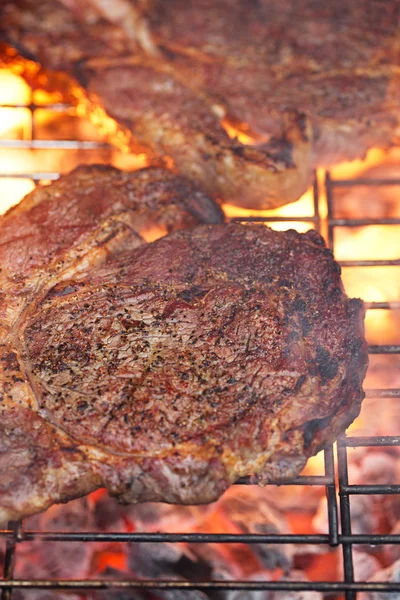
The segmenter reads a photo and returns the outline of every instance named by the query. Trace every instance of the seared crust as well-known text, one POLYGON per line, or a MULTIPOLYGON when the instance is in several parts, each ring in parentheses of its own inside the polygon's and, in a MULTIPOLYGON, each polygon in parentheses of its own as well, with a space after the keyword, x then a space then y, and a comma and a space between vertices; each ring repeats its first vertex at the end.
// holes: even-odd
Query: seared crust
POLYGON ((2 454, 3 465, 21 460, 21 469, 14 468, 0 494, 0 521, 45 509, 52 502, 65 500, 102 486, 125 502, 152 500, 185 503, 202 503, 216 500, 237 477, 249 475, 261 483, 284 481, 298 474, 309 456, 339 436, 359 412, 367 360, 362 301, 348 299, 343 291, 338 266, 316 232, 301 235, 293 231, 279 233, 264 227, 235 225, 201 226, 170 235, 153 243, 120 254, 89 274, 62 282, 32 301, 10 337, 8 369, 14 370, 18 361, 23 365, 23 385, 29 388, 36 433, 29 433, 30 423, 18 406, 17 395, 10 392, 1 407, 5 428, 1 446, 13 450, 2 454), (29 459, 34 454, 37 466, 30 477, 29 459), (22 433, 14 435, 14 422, 22 433))
POLYGON ((115 254, 135 248, 150 239, 184 227, 190 228, 201 222, 216 223, 223 221, 223 214, 217 205, 184 179, 162 169, 146 169, 132 173, 124 173, 112 167, 92 165, 80 167, 47 187, 39 186, 18 205, 0 218, 1 241, 0 248, 0 521, 37 512, 53 503, 87 493, 99 484, 100 480, 74 441, 37 414, 37 404, 34 392, 26 379, 25 369, 17 340, 17 332, 25 317, 26 311, 36 304, 48 288, 65 279, 91 270, 115 254))
POLYGON ((207 192, 228 202, 255 208, 270 208, 296 200, 307 187, 313 167, 361 157, 372 146, 384 147, 398 141, 400 118, 399 88, 400 66, 399 34, 400 6, 397 0, 354 2, 340 0, 323 5, 315 0, 263 0, 256 2, 250 0, 148 1, 122 0, 106 3, 95 0, 85 3, 74 0, 21 0, 14 2, 3 0, 0 31, 5 39, 49 68, 66 71, 81 82, 93 100, 99 100, 108 113, 124 126, 130 128, 137 141, 159 155, 172 158, 177 169, 200 184, 207 192), (228 126, 244 133, 257 145, 247 146, 229 138, 225 130, 228 126))
MULTIPOLYGON (((87 14, 77 6, 75 11, 69 10, 59 3, 51 0, 23 0, 17 3, 6 3, 0 15, 3 38, 12 43, 26 55, 39 61, 47 68, 65 71, 78 80, 88 93, 89 101, 100 105, 124 127, 131 130, 137 144, 147 147, 152 153, 172 160, 176 169, 200 185, 205 192, 228 202, 260 208, 269 208, 295 201, 308 187, 312 174, 311 157, 312 127, 307 118, 296 110, 279 108, 279 124, 270 140, 266 140, 262 147, 247 146, 229 137, 220 121, 228 115, 223 98, 216 98, 214 92, 197 85, 194 77, 168 62, 160 51, 157 55, 127 35, 125 29, 107 20, 100 14, 87 14)), ((29 77, 29 67, 24 74, 29 77)))
MULTIPOLYGON (((89 239, 98 237, 98 242, 102 241, 102 251, 106 246, 111 253, 115 245, 120 252, 125 246, 132 248, 144 243, 147 237, 156 237, 155 226, 159 229, 158 237, 182 228, 189 228, 201 223, 221 223, 224 218, 220 207, 185 179, 175 175, 166 169, 148 168, 133 172, 124 172, 110 166, 100 165, 85 165, 60 178, 50 186, 39 186, 19 204, 0 219, 1 234, 0 255, 2 288, 9 281, 12 286, 23 282, 33 275, 36 279, 40 271, 45 270, 45 276, 49 277, 49 264, 63 260, 62 270, 66 269, 65 254, 83 245, 87 251, 89 239)), ((73 258, 75 269, 77 257, 73 258)))

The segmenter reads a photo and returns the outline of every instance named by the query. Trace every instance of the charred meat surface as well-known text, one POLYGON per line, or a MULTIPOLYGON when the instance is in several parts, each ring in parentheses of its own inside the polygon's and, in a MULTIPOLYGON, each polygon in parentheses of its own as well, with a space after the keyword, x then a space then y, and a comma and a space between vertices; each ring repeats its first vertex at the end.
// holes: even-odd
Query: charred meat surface
MULTIPOLYGON (((217 499, 239 476, 252 475, 258 482, 283 481, 299 473, 309 456, 337 437, 359 412, 367 358, 363 327, 364 310, 360 300, 349 300, 342 289, 340 270, 318 234, 279 233, 262 226, 213 224, 175 232, 153 243, 141 244, 141 226, 135 231, 135 209, 144 220, 146 211, 159 210, 159 222, 166 218, 160 204, 175 179, 178 191, 182 180, 167 172, 164 186, 156 170, 128 174, 93 168, 82 168, 48 187, 38 189, 0 220, 0 230, 9 236, 1 248, 8 266, 2 274, 2 322, 0 356, 0 523, 40 511, 103 486, 124 502, 161 501, 176 503, 205 503, 217 499), (22 235, 21 219, 33 220, 39 207, 52 216, 59 246, 49 233, 47 259, 42 236, 32 237, 27 256, 13 246, 22 235), (90 224, 91 210, 78 224, 74 235, 63 232, 63 212, 72 209, 78 193, 90 196, 97 224, 90 224), (101 208, 102 194, 81 183, 69 194, 75 178, 90 178, 91 170, 101 178, 111 177, 109 204, 101 208), (126 210, 128 181, 131 185, 132 216, 119 211, 119 201, 126 210), (111 195, 121 178, 126 180, 118 195, 111 195), (112 235, 111 218, 123 231, 112 235), (157 185, 152 189, 152 172, 157 185)), ((219 214, 204 197, 195 196, 196 215, 216 221, 219 214)), ((179 227, 186 218, 191 225, 193 205, 176 192, 175 201, 187 217, 176 208, 179 227)))
POLYGON ((33 287, 37 288, 37 279, 43 275, 47 279, 50 274, 50 265, 55 271, 55 276, 68 268, 68 263, 74 271, 80 260, 82 269, 88 268, 86 254, 90 248, 93 259, 101 261, 114 251, 135 247, 150 239, 184 228, 189 228, 201 223, 220 223, 225 219, 219 206, 186 180, 164 169, 149 168, 131 172, 124 172, 110 166, 98 165, 88 165, 79 167, 50 186, 39 186, 19 204, 0 217, 1 237, 0 254, 2 291, 25 289, 31 279, 33 287))
POLYGON ((223 221, 223 214, 216 204, 186 180, 162 169, 145 169, 132 173, 122 172, 112 167, 93 165, 80 167, 47 187, 39 186, 18 205, 0 217, 1 242, 0 247, 0 469, 0 522, 10 514, 21 515, 34 513, 62 498, 75 497, 79 489, 84 493, 92 489, 95 478, 89 474, 83 455, 70 439, 38 415, 35 393, 26 378, 23 356, 17 348, 18 324, 31 309, 35 310, 42 296, 51 286, 54 297, 76 288, 60 285, 65 279, 89 272, 115 254, 135 248, 147 240, 184 227, 189 228, 201 223, 218 223, 223 221))
POLYGON ((132 131, 137 141, 159 155, 171 157, 178 171, 200 184, 207 192, 228 202, 255 208, 269 208, 296 200, 307 187, 313 167, 363 156, 368 148, 398 141, 400 120, 399 83, 400 52, 398 43, 400 16, 400 5, 396 0, 347 3, 343 0, 323 6, 315 0, 282 0, 238 0, 160 1, 118 0, 112 3, 95 0, 83 4, 75 0, 20 0, 13 2, 1 0, 1 32, 4 39, 48 68, 65 71, 79 80, 90 96, 100 102, 110 115, 132 131), (245 134, 251 145, 229 138, 227 131, 245 134))

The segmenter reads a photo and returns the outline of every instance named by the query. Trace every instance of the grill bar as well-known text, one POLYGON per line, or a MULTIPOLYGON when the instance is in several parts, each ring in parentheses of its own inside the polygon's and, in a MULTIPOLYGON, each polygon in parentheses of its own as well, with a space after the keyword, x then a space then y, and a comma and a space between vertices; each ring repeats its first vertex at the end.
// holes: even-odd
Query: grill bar
MULTIPOLYGON (((326 546, 335 546, 340 544, 363 545, 400 545, 400 534, 338 534, 336 543, 331 543, 330 536, 326 534, 272 534, 268 535, 260 534, 220 534, 156 533, 135 533, 113 532, 109 533, 89 532, 47 532, 26 530, 17 542, 40 541, 97 543, 101 542, 120 543, 165 543, 228 544, 242 543, 249 544, 302 544, 306 545, 311 544, 326 546)), ((8 539, 13 537, 13 530, 1 530, 0 535, 8 539)))
POLYGON ((367 398, 379 398, 377 397, 386 398, 400 398, 400 389, 396 388, 398 389, 366 389, 365 392, 367 398))
MULTIPOLYGON (((346 592, 346 594, 353 594, 357 591, 382 592, 400 592, 400 583, 372 582, 341 582, 319 581, 314 582, 304 581, 275 581, 271 582, 259 581, 198 581, 140 580, 54 580, 13 580, 11 587, 21 589, 40 589, 79 590, 95 589, 100 590, 121 590, 125 589, 134 590, 217 590, 288 591, 346 592)), ((9 583, 0 580, 0 589, 5 587, 9 583)))
MULTIPOLYGON (((288 534, 284 535, 272 534, 267 535, 261 534, 223 534, 217 533, 213 534, 201 533, 125 533, 73 532, 53 532, 25 531, 21 541, 37 541, 41 540, 50 541, 58 541, 105 542, 121 542, 156 543, 166 542, 173 543, 211 543, 278 544, 291 544, 295 543, 304 544, 329 544, 329 535, 317 534, 288 534)), ((5 534, 9 533, 6 529, 0 533, 5 534)))
POLYGON ((344 483, 341 487, 340 492, 341 495, 345 495, 350 494, 354 495, 377 494, 400 494, 400 485, 396 484, 386 485, 344 485, 344 483))
POLYGON ((383 218, 379 219, 367 218, 362 219, 332 219, 330 224, 334 226, 355 227, 373 225, 396 225, 400 224, 400 218, 383 218))
MULTIPOLYGON (((4 576, 5 583, 13 580, 14 570, 16 562, 16 545, 22 538, 22 522, 10 522, 9 525, 12 535, 7 538, 6 545, 6 549, 4 561, 3 578, 4 576)), ((1 600, 10 600, 12 596, 12 586, 5 585, 2 589, 1 594, 1 600)))
MULTIPOLYGON (((339 493, 341 524, 343 534, 351 538, 352 531, 351 528, 351 519, 349 495, 344 491, 344 487, 348 485, 347 450, 344 446, 338 445, 337 449, 338 467, 339 493)), ((353 548, 351 542, 342 542, 343 566, 344 578, 346 583, 350 584, 354 582, 353 548)), ((348 588, 345 593, 346 600, 355 600, 356 596, 352 590, 348 588)))
POLYGON ((329 176, 330 186, 333 187, 344 187, 367 186, 393 186, 400 185, 400 178, 367 178, 341 179, 338 178, 333 180, 329 176))
POLYGON ((395 310, 400 309, 400 302, 396 301, 391 301, 390 303, 388 302, 365 302, 365 305, 367 309, 380 309, 395 310))
POLYGON ((337 546, 339 542, 338 515, 338 510, 336 498, 336 488, 335 469, 333 447, 331 446, 324 451, 324 462, 325 474, 329 481, 326 486, 325 490, 327 501, 328 522, 329 530, 329 542, 331 546, 337 546))
POLYGON ((307 222, 314 223, 318 221, 318 217, 314 216, 304 217, 305 216, 293 217, 275 217, 271 216, 267 217, 261 217, 251 216, 249 217, 234 217, 229 220, 232 222, 247 222, 251 223, 284 222, 307 222))
POLYGON ((343 267, 373 267, 394 266, 400 266, 400 259, 389 259, 387 260, 358 260, 336 261, 343 267))
POLYGON ((400 352, 400 345, 396 344, 392 344, 394 345, 369 345, 368 350, 370 354, 399 354, 400 352))
MULTIPOLYGON (((317 475, 315 476, 300 476, 287 482, 283 483, 277 483, 276 485, 308 485, 317 486, 330 484, 332 480, 331 477, 326 476, 322 475, 317 475)), ((247 485, 251 484, 251 477, 244 477, 236 481, 235 485, 247 485)), ((274 483, 272 481, 270 485, 274 485, 274 483)))
POLYGON ((341 437, 338 441, 338 447, 360 447, 367 446, 365 447, 392 446, 400 446, 400 436, 350 436, 346 437, 341 437))

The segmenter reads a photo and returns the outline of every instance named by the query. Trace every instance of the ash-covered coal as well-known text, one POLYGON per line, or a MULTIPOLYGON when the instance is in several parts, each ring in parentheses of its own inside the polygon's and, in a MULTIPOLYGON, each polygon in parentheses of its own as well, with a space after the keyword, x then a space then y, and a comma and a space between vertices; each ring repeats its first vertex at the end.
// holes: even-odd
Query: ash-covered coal
MULTIPOLYGON (((368 580, 372 582, 383 582, 400 583, 400 559, 387 568, 379 570, 368 580)), ((400 600, 400 591, 396 592, 368 592, 360 593, 359 600, 400 600)))
MULTIPOLYGON (((395 495, 374 495, 352 495, 350 502, 352 533, 369 535, 377 533, 388 533, 396 522, 396 515, 399 509, 399 501, 395 495)), ((382 485, 391 484, 400 480, 399 468, 397 458, 393 456, 390 449, 383 448, 379 450, 373 451, 365 447, 361 447, 348 452, 348 475, 350 484, 371 484, 382 485)), ((323 498, 313 521, 313 526, 319 533, 328 533, 329 529, 327 514, 327 500, 323 498)), ((370 552, 380 552, 379 547, 363 546, 363 550, 370 552)))
MULTIPOLYGON (((165 580, 181 582, 212 581, 305 581, 323 578, 323 559, 329 548, 322 545, 292 544, 186 543, 48 542, 38 538, 31 542, 23 542, 17 546, 16 578, 69 578, 76 579, 99 578, 107 580, 165 580)), ((65 505, 54 506, 46 513, 26 520, 25 529, 29 531, 70 531, 191 533, 284 534, 299 533, 300 527, 292 510, 297 506, 294 494, 288 510, 287 489, 234 486, 217 502, 211 505, 179 507, 155 503, 127 506, 118 505, 114 499, 101 492, 65 505), (280 507, 279 493, 283 499, 280 507)), ((29 600, 107 600, 282 600, 323 600, 318 592, 237 591, 191 590, 110 590, 104 591, 91 591, 79 596, 69 593, 53 594, 41 591, 31 591, 29 600)), ((353 453, 349 452, 349 470, 351 482, 369 483, 371 477, 380 483, 387 483, 397 475, 396 459, 389 452, 358 450, 353 453)), ((373 496, 354 496, 352 500, 352 516, 359 531, 375 533, 377 528, 396 526, 396 505, 389 512, 381 498, 371 506, 361 503, 373 501, 373 496), (381 517, 386 510, 386 526, 381 517)), ((362 581, 378 576, 389 559, 370 547, 358 547, 354 551, 355 580, 362 581)), ((316 504, 312 501, 306 511, 303 505, 304 495, 299 493, 297 511, 311 521, 316 504)), ((326 510, 322 503, 311 530, 301 529, 306 534, 328 526, 322 515, 326 510)), ((340 554, 331 554, 330 559, 337 562, 336 579, 343 579, 340 554)), ((15 599, 25 600, 25 595, 16 592, 15 599)), ((382 600, 383 597, 366 597, 362 600, 382 600)), ((394 577, 397 572, 394 565, 389 574, 394 577)), ((324 579, 334 579, 331 570, 324 579)))
MULTIPOLYGON (((67 578, 78 579, 86 577, 90 571, 91 563, 95 550, 94 545, 86 543, 70 541, 66 542, 46 541, 38 539, 17 545, 17 555, 15 577, 31 579, 52 578, 58 579, 67 578)), ((65 505, 54 505, 47 512, 30 518, 25 521, 26 529, 40 532, 89 531, 95 529, 94 514, 86 497, 78 501, 71 502, 65 505)))
MULTIPOLYGON (((27 579, 75 579, 100 578, 108 580, 121 580, 218 581, 274 581, 284 579, 307 580, 306 573, 297 571, 295 566, 298 549, 295 545, 223 543, 213 544, 179 543, 53 542, 38 538, 31 542, 24 542, 18 545, 15 577, 27 579)), ((85 532, 89 531, 116 532, 149 531, 193 533, 200 532, 290 534, 293 530, 283 511, 278 509, 275 493, 270 496, 269 490, 251 486, 233 488, 217 502, 209 506, 180 507, 151 503, 133 506, 120 506, 109 496, 96 493, 86 498, 55 506, 45 513, 26 520, 25 531, 85 532)), ((85 594, 61 593, 60 600, 172 600, 281 600, 272 592, 225 592, 192 590, 115 590, 89 591, 85 594)), ((56 595, 38 590, 30 592, 33 600, 51 600, 56 595)), ((305 596, 298 592, 292 600, 321 600, 319 595, 305 596)), ((17 593, 16 600, 25 600, 25 596, 17 593)))

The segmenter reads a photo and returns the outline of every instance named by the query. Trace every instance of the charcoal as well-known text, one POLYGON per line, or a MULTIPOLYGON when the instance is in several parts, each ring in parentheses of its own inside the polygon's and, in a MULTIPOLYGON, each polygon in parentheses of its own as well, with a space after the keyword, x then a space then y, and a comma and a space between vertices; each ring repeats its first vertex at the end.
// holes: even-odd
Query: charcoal
POLYGON ((208 600, 209 596, 202 592, 197 590, 169 590, 171 591, 163 590, 157 590, 156 595, 161 600, 208 600))
MULTIPOLYGON (((400 583, 400 559, 387 568, 379 571, 368 580, 374 582, 391 582, 400 583)), ((359 594, 358 600, 400 600, 400 590, 395 592, 364 592, 359 594)))
MULTIPOLYGON (((275 591, 277 592, 273 592, 268 600, 322 600, 323 597, 321 593, 312 591, 289 591, 281 592, 275 591)), ((289 583, 291 581, 309 581, 305 574, 301 571, 297 571, 293 570, 289 575, 282 577, 281 581, 285 581, 289 583)))
MULTIPOLYGON (((322 600, 322 596, 319 592, 301 591, 265 591, 261 590, 257 591, 246 591, 248 590, 238 591, 233 590, 216 596, 212 596, 213 600, 322 600)), ((303 572, 299 571, 293 571, 288 575, 284 576, 280 581, 307 581, 307 578, 303 572)), ((266 571, 262 571, 254 574, 247 578, 248 581, 263 581, 267 582, 271 581, 270 574, 266 571)))
MULTIPOLYGON (((355 581, 365 581, 374 576, 376 572, 382 568, 380 563, 376 557, 366 552, 360 551, 358 547, 357 549, 353 549, 353 557, 354 577, 355 581)), ((343 565, 340 561, 340 578, 344 578, 343 569, 343 565)))
MULTIPOLYGON (((396 544, 385 544, 383 548, 383 552, 387 563, 389 564, 393 563, 398 560, 400 560, 400 545, 396 544)), ((396 535, 400 535, 400 519, 393 528, 390 533, 396 535)))
POLYGON ((213 504, 204 506, 178 506, 162 503, 145 503, 133 505, 121 505, 113 498, 105 494, 96 504, 95 511, 95 518, 97 526, 102 530, 119 529, 123 526, 124 521, 128 520, 132 523, 137 531, 154 531, 175 532, 186 531, 198 523, 206 515, 213 510, 213 504))
MULTIPOLYGON (((23 578, 70 578, 77 579, 87 577, 96 547, 94 543, 70 542, 56 542, 36 540, 28 542, 23 542, 17 546, 16 576, 23 578)), ((26 530, 49 531, 69 531, 73 532, 93 529, 93 514, 88 499, 84 498, 64 505, 54 505, 45 513, 25 520, 25 526, 26 530)))
MULTIPOLYGON (((256 554, 260 560, 263 566, 267 569, 273 570, 277 568, 281 568, 286 572, 292 567, 292 558, 293 546, 285 544, 280 545, 276 544, 253 544, 252 549, 256 554)), ((273 524, 235 522, 244 533, 251 533, 268 535, 271 534, 276 535, 280 533, 273 524)))
MULTIPOLYGON (((137 575, 150 578, 155 578, 162 577, 168 573, 172 573, 179 576, 183 573, 188 574, 191 570, 196 577, 203 569, 202 567, 191 554, 189 550, 184 547, 177 544, 161 543, 141 543, 136 545, 134 544, 129 545, 128 553, 129 559, 129 567, 137 575)), ((203 574, 209 574, 211 570, 207 569, 203 574)))
POLYGON ((115 499, 106 494, 97 501, 94 510, 94 517, 97 528, 102 531, 113 530, 120 530, 123 518, 126 514, 128 510, 127 506, 119 504, 115 499))
MULTIPOLYGON (((192 556, 189 550, 176 544, 160 543, 142 543, 137 545, 131 544, 128 551, 129 561, 129 567, 135 576, 146 579, 165 579, 179 581, 205 579, 209 578, 210 574, 210 568, 204 563, 198 562, 196 558, 192 556)), ((162 600, 205 600, 209 597, 201 591, 193 590, 157 590, 156 596, 162 600)))
POLYGON ((367 452, 362 460, 360 472, 360 479, 367 484, 390 484, 398 480, 398 468, 397 459, 385 452, 367 452))
MULTIPOLYGON (((225 495, 218 503, 220 510, 224 512, 225 516, 230 519, 234 526, 232 532, 239 528, 242 533, 273 535, 290 533, 290 529, 286 520, 280 512, 271 505, 266 489, 252 488, 237 488, 232 492, 225 495)), ((253 544, 252 549, 260 560, 263 567, 272 570, 278 567, 287 572, 292 566, 293 546, 289 545, 265 544, 253 544)))
MULTIPOLYGON (((211 593, 212 600, 271 600, 271 592, 260 590, 261 591, 241 590, 231 590, 224 592, 217 592, 211 593)), ((246 579, 249 581, 258 581, 267 582, 271 580, 270 575, 267 571, 263 571, 254 574, 246 579)), ((220 571, 219 574, 219 579, 231 579, 228 572, 220 571)))
MULTIPOLYGON (((139 590, 99 590, 91 593, 89 600, 148 600, 146 593, 139 590)), ((105 579, 120 580, 126 579, 130 576, 122 571, 108 566, 101 574, 101 577, 105 579)))
POLYGON ((108 590, 104 591, 99 591, 94 594, 90 595, 90 600, 148 600, 148 596, 145 595, 135 590, 116 590, 114 591, 108 590))
MULTIPOLYGON (((400 504, 396 496, 374 495, 359 496, 354 494, 350 500, 352 524, 352 533, 357 534, 375 534, 392 527, 396 521, 397 512, 400 519, 400 504)), ((354 451, 350 451, 348 456, 349 468, 349 483, 354 484, 375 484, 380 485, 391 484, 399 480, 397 460, 386 451, 370 451, 363 448, 358 448, 354 451)), ((320 502, 317 512, 313 520, 313 526, 316 531, 327 534, 329 530, 327 515, 327 503, 325 497, 320 502)), ((370 552, 375 550, 366 546, 362 549, 370 552)))
POLYGON ((82 594, 78 595, 73 593, 56 591, 54 590, 20 590, 16 589, 18 590, 13 591, 12 600, 82 600, 82 594))

